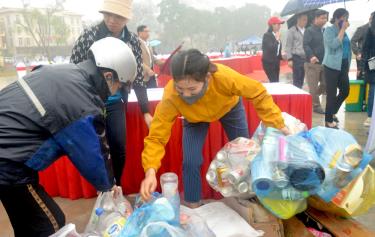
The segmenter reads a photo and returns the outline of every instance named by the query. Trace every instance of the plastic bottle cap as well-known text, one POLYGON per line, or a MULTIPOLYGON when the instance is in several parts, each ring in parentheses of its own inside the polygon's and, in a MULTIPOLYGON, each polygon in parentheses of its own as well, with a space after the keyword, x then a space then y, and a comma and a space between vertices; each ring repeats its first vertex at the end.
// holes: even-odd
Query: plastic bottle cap
POLYGON ((103 214, 104 210, 103 208, 96 208, 95 213, 98 217, 99 216, 103 214))
POLYGON ((261 181, 256 184, 257 189, 262 190, 268 190, 270 188, 270 184, 268 182, 264 181, 261 181))

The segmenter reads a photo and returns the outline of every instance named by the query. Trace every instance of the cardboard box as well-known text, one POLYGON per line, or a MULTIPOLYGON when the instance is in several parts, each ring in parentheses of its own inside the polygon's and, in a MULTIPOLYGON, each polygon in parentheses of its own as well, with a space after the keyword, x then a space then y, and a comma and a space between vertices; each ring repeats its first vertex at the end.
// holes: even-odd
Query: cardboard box
POLYGON ((345 187, 328 203, 316 196, 309 197, 308 201, 309 205, 316 209, 345 217, 357 216, 367 212, 372 207, 375 200, 375 186, 374 182, 375 178, 375 171, 370 167, 372 166, 367 166, 365 170, 354 180, 345 187))
POLYGON ((283 224, 285 237, 315 237, 297 217, 293 217, 287 220, 283 220, 283 224))
POLYGON ((234 210, 251 225, 254 229, 264 231, 264 237, 284 237, 284 231, 282 221, 273 215, 262 206, 257 199, 244 200, 240 200, 235 198, 225 198, 221 200, 221 201, 234 210))
POLYGON ((345 219, 336 215, 324 212, 322 212, 312 208, 309 208, 306 212, 306 214, 319 224, 329 231, 333 236, 338 237, 375 237, 375 232, 369 230, 364 226, 358 222, 352 219, 345 219))

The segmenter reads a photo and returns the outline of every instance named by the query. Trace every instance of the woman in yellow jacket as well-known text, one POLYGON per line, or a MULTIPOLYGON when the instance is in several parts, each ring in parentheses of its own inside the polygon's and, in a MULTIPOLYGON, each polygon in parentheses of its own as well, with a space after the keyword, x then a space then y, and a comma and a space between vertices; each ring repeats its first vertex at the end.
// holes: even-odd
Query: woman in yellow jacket
POLYGON ((173 80, 169 82, 165 88, 162 100, 157 106, 148 136, 145 139, 142 157, 142 164, 146 174, 141 186, 140 193, 145 200, 149 199, 151 194, 157 187, 156 173, 161 165, 161 161, 165 154, 165 146, 170 138, 172 126, 178 116, 184 116, 183 129, 183 170, 184 198, 187 205, 191 207, 196 207, 200 205, 201 193, 201 181, 200 170, 203 159, 202 154, 202 149, 210 122, 220 120, 220 121, 230 141, 238 137, 249 137, 248 127, 245 113, 241 98, 244 97, 252 101, 258 115, 265 125, 279 129, 287 135, 288 130, 285 126, 280 110, 260 82, 250 79, 223 65, 211 63, 208 57, 195 49, 178 52, 172 59, 171 68, 173 80))

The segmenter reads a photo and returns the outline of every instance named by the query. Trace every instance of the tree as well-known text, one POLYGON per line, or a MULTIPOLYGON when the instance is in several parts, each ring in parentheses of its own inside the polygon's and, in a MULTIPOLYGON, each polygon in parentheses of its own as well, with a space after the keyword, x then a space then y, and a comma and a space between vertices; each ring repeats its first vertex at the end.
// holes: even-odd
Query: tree
POLYGON ((23 7, 22 12, 23 21, 16 22, 18 25, 22 26, 24 30, 30 34, 38 47, 42 48, 44 53, 47 57, 49 61, 51 60, 50 47, 52 42, 55 42, 57 45, 65 43, 69 32, 67 25, 62 21, 64 20, 55 15, 63 10, 63 4, 65 0, 55 0, 55 4, 47 7, 43 11, 34 8, 30 8, 30 1, 22 0, 23 7))
POLYGON ((161 24, 163 28, 161 39, 163 43, 163 47, 169 50, 178 45, 181 41, 185 41, 185 46, 198 48, 203 51, 209 51, 213 50, 218 51, 228 43, 240 41, 252 35, 260 36, 267 30, 267 21, 271 12, 269 8, 253 4, 247 4, 240 8, 229 9, 221 7, 217 8, 212 11, 197 9, 182 3, 178 0, 162 0, 159 5, 160 13, 157 19, 161 24))
POLYGON ((67 44, 68 37, 70 33, 70 29, 69 28, 62 17, 52 16, 51 24, 53 28, 53 32, 54 40, 57 45, 62 46, 67 44))
POLYGON ((161 31, 161 28, 159 22, 157 21, 157 17, 159 12, 158 8, 153 1, 137 1, 133 2, 133 17, 127 26, 131 29, 135 32, 136 32, 136 28, 140 25, 147 25, 151 30, 153 32, 157 34, 161 31))

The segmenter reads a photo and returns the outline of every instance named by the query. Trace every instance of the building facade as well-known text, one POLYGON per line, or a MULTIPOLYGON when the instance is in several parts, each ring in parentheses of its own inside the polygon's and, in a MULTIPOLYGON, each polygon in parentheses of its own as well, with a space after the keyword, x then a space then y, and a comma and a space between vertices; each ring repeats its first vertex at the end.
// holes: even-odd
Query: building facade
POLYGON ((80 34, 83 29, 82 19, 82 15, 67 11, 59 11, 54 13, 49 17, 46 9, 29 9, 30 13, 36 10, 45 16, 41 19, 47 20, 48 24, 45 22, 40 23, 36 21, 27 24, 29 17, 24 13, 24 9, 12 8, 0 8, 0 47, 1 53, 6 59, 14 57, 16 61, 23 57, 46 56, 42 41, 45 45, 49 45, 48 49, 50 57, 59 56, 65 56, 69 55, 73 44, 80 34))

